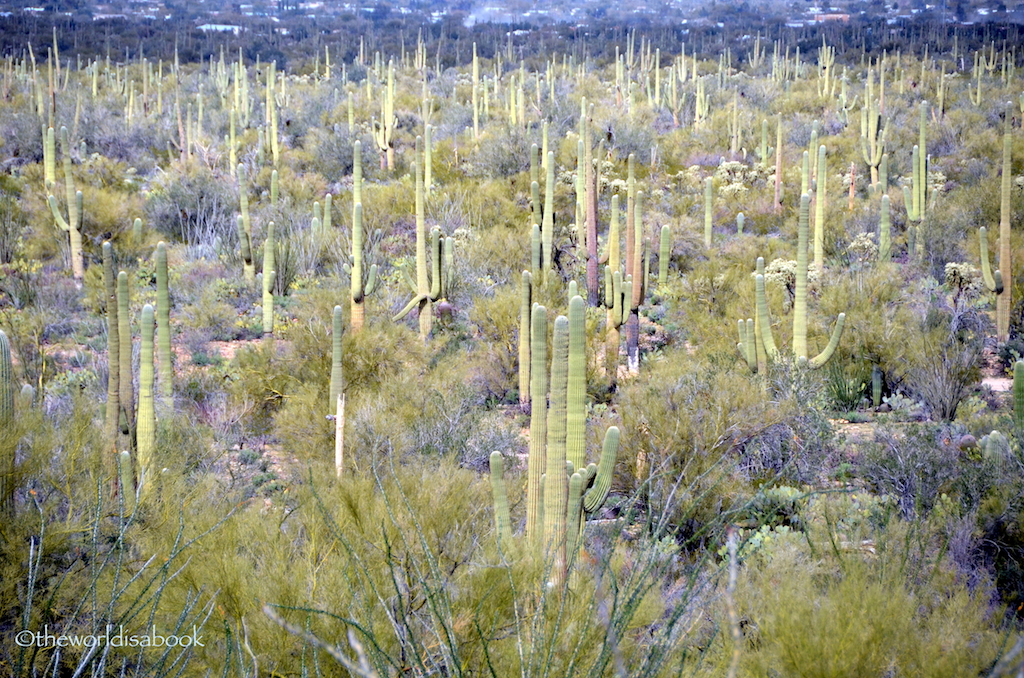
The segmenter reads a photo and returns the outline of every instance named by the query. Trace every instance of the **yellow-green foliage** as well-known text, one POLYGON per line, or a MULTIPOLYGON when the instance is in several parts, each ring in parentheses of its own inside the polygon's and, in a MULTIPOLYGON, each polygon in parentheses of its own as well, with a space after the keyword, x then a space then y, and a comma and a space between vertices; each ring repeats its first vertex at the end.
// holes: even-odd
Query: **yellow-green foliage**
POLYGON ((735 594, 740 618, 744 620, 740 676, 760 676, 773 669, 783 675, 819 676, 823 678, 881 676, 890 673, 919 676, 974 676, 988 669, 999 654, 1003 636, 998 630, 998 611, 990 607, 986 587, 970 588, 943 555, 941 544, 926 527, 890 522, 883 531, 870 529, 874 502, 868 494, 853 499, 820 497, 809 510, 808 533, 782 533, 766 543, 743 564, 735 594))

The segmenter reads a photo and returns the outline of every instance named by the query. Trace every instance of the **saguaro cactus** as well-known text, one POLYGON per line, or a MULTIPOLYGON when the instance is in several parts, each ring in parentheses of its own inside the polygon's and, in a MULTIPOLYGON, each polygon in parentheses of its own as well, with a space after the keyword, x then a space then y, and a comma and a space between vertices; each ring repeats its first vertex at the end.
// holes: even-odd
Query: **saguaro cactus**
POLYGON ((251 285, 255 280, 255 270, 254 257, 255 249, 252 242, 251 227, 248 205, 248 192, 245 171, 243 164, 238 164, 236 172, 237 176, 239 193, 239 205, 240 213, 237 219, 237 227, 240 244, 240 252, 243 263, 244 280, 251 285))
POLYGON ((351 242, 351 264, 344 267, 350 276, 351 307, 350 324, 354 332, 358 332, 362 329, 365 319, 365 298, 376 290, 378 268, 376 264, 371 264, 368 268, 364 268, 364 235, 362 219, 363 210, 361 203, 356 203, 353 208, 353 220, 351 242))
MULTIPOLYGON (((999 268, 1006 280, 1012 282, 1013 278, 1011 258, 1011 228, 1010 205, 1012 145, 1011 130, 1012 108, 1008 102, 1005 114, 1003 141, 1000 213, 1000 229, 999 268)), ((1007 284, 997 298, 996 318, 997 338, 1003 342, 1008 340, 1012 284, 1007 284)))
POLYGON ((521 285, 520 321, 518 354, 519 362, 519 403, 524 405, 530 402, 531 366, 531 324, 532 302, 532 274, 528 271, 523 271, 521 285))
MULTIPOLYGON (((805 193, 801 198, 798 236, 796 280, 793 307, 793 354, 798 361, 807 363, 809 368, 820 368, 830 360, 838 346, 845 324, 845 313, 840 313, 828 345, 821 353, 813 358, 807 359, 807 293, 809 196, 805 193)), ((764 278, 759 260, 759 271, 755 277, 756 293, 757 323, 760 327, 760 336, 755 338, 751 336, 755 333, 744 326, 740 348, 742 356, 750 362, 751 350, 749 343, 753 340, 760 339, 769 358, 777 360, 778 352, 771 330, 764 287, 764 278)))
POLYGON ((393 62, 389 62, 387 80, 381 102, 381 120, 373 120, 374 134, 374 139, 381 154, 380 166, 382 170, 386 169, 390 172, 394 167, 394 134, 398 121, 394 113, 395 87, 395 72, 393 62))
MULTIPOLYGON (((108 342, 108 384, 105 423, 106 442, 115 454, 118 450, 118 441, 120 410, 119 393, 119 369, 120 347, 118 335, 118 309, 112 245, 107 240, 102 246, 104 281, 104 291, 107 320, 108 342)), ((109 457, 110 462, 114 461, 114 457, 109 457)))
POLYGON ((128 277, 126 271, 120 271, 117 278, 117 302, 118 340, 120 345, 119 372, 119 401, 124 420, 121 424, 122 433, 129 437, 129 444, 134 443, 135 427, 135 396, 132 367, 132 340, 129 315, 130 303, 128 277))
POLYGON ((984 226, 979 229, 979 244, 981 264, 984 284, 988 290, 998 295, 1002 294, 1004 290, 1004 283, 1001 271, 997 270, 993 272, 989 263, 987 230, 984 226))
POLYGON ((65 185, 68 215, 66 220, 60 213, 56 199, 51 193, 48 197, 48 204, 55 220, 60 229, 68 233, 72 270, 75 280, 81 281, 84 275, 84 267, 82 249, 81 218, 83 207, 82 191, 76 191, 73 178, 67 127, 61 127, 61 147, 63 159, 65 185))
POLYGON ((452 269, 454 241, 450 238, 441 239, 439 229, 435 227, 430 233, 430 246, 433 252, 433 280, 428 274, 427 247, 427 237, 425 221, 424 186, 422 167, 419 161, 422 140, 417 137, 417 162, 415 162, 416 192, 415 198, 416 212, 416 280, 407 279, 414 292, 414 298, 392 319, 396 322, 404 317, 415 307, 419 307, 419 318, 420 336, 425 340, 430 334, 432 327, 432 303, 446 297, 452 269))
POLYGON ((262 275, 262 290, 263 332, 264 336, 272 335, 274 319, 273 290, 276 280, 276 268, 275 255, 276 243, 274 222, 269 222, 267 228, 267 236, 264 246, 264 255, 262 275))
MULTIPOLYGON (((535 304, 532 309, 533 359, 532 387, 533 403, 527 495, 527 539, 551 567, 553 583, 563 582, 578 549, 585 516, 594 513, 603 505, 609 491, 619 442, 619 430, 613 426, 607 430, 599 464, 590 464, 584 468, 585 398, 585 302, 577 295, 570 300, 568 318, 560 315, 555 322, 549 399, 547 395, 548 382, 545 367, 547 349, 546 326, 546 308, 535 304)), ((500 452, 491 454, 492 485, 499 542, 506 550, 512 542, 507 493, 502 475, 503 465, 500 452)))
POLYGON ((159 389, 163 407, 169 409, 173 407, 173 375, 170 322, 170 307, 168 281, 167 250, 164 242, 159 242, 156 251, 157 307, 157 346, 159 369, 159 389))
POLYGON ((154 308, 147 303, 142 309, 141 324, 141 343, 139 381, 139 396, 137 420, 137 455, 139 478, 139 485, 145 487, 153 476, 156 424, 154 401, 154 308))
MULTIPOLYGON (((14 375, 9 340, 4 332, 0 330, 0 425, 6 433, 14 421, 14 375)), ((13 474, 15 462, 15 451, 13 445, 5 444, 0 457, 0 516, 10 517, 13 513, 14 505, 14 487, 13 474)))
POLYGON ((341 395, 343 388, 342 346, 343 332, 343 312, 341 306, 334 306, 332 318, 332 361, 329 394, 329 403, 332 408, 337 398, 341 395))

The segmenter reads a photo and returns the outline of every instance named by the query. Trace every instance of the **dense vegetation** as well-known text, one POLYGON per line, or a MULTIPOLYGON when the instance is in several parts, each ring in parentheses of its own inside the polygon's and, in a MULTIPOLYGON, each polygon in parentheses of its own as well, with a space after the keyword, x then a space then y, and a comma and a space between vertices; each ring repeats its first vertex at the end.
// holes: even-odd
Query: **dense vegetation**
POLYGON ((957 40, 930 55, 813 49, 754 38, 743 53, 668 52, 633 33, 599 59, 498 45, 449 69, 422 42, 398 53, 319 54, 299 74, 225 50, 207 62, 9 59, 4 64, 0 127, 0 519, 0 666, 7 675, 546 675, 1013 676, 1024 663, 1024 275, 1012 259, 1022 246, 1024 85, 1015 50, 990 43, 971 53, 957 40), (33 647, 20 633, 101 634, 201 633, 202 648, 33 647))

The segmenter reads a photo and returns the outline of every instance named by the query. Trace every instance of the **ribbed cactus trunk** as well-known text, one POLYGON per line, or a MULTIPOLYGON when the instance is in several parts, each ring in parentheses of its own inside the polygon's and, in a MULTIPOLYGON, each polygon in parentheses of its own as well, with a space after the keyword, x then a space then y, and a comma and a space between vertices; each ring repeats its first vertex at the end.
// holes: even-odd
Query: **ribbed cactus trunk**
POLYGON ((568 375, 566 441, 566 459, 578 470, 583 469, 586 462, 586 445, 585 434, 586 412, 586 349, 585 304, 581 296, 573 296, 569 302, 568 375))
POLYGON ((118 338, 120 351, 119 364, 119 398, 122 421, 120 425, 122 434, 128 437, 123 447, 134 447, 135 429, 135 397, 133 367, 132 342, 130 319, 130 305, 128 277, 126 272, 120 271, 117 278, 117 306, 118 338))
POLYGON ((542 284, 546 285, 553 265, 554 195, 554 188, 555 178, 554 167, 555 161, 553 152, 548 152, 546 156, 545 171, 545 185, 543 211, 541 227, 542 235, 542 257, 541 266, 543 279, 542 284))
POLYGON ((590 141, 589 116, 581 122, 585 134, 584 147, 585 151, 586 195, 586 265, 587 299, 589 306, 596 307, 599 302, 599 269, 597 231, 597 175, 590 141))
POLYGON ((541 480, 546 470, 547 414, 547 392, 548 388, 547 367, 547 320, 546 307, 536 304, 531 308, 531 415, 529 453, 527 475, 527 517, 526 532, 528 540, 539 545, 542 539, 541 528, 544 519, 543 488, 541 480))
POLYGON ((1014 280, 1011 261, 1011 227, 1010 204, 1012 145, 1010 120, 1012 119, 1011 110, 1008 106, 1005 116, 1005 124, 1003 138, 1002 169, 1001 183, 999 268, 1004 281, 1003 292, 997 296, 996 320, 998 341, 1005 342, 1009 339, 1009 323, 1012 300, 1011 292, 1014 280))
POLYGON ((155 466, 154 462, 156 427, 154 403, 154 334, 155 324, 153 307, 147 303, 142 309, 141 324, 141 342, 139 380, 139 396, 137 422, 137 452, 139 479, 139 485, 145 489, 153 481, 155 466))
POLYGON ((262 304, 263 332, 264 336, 272 336, 274 328, 273 288, 275 284, 276 272, 275 250, 276 246, 275 233, 275 224, 269 221, 267 229, 267 236, 264 246, 264 256, 262 276, 262 304))
POLYGON ((1014 363, 1013 374, 1013 413, 1014 425, 1018 432, 1024 432, 1024 360, 1019 360, 1014 363))
POLYGON ((519 401, 522 406, 531 402, 530 398, 531 380, 531 349, 532 295, 532 274, 528 271, 523 271, 521 284, 519 342, 518 351, 519 368, 518 372, 519 380, 519 401))
POLYGON ((639 308, 645 294, 645 279, 647 274, 644 265, 646 260, 644 252, 644 232, 642 215, 643 193, 638 191, 634 199, 633 212, 633 223, 632 233, 627 235, 627 240, 632 240, 632 251, 627 255, 631 261, 629 267, 631 280, 630 295, 626 300, 629 315, 626 324, 626 348, 627 366, 631 373, 636 374, 639 369, 639 308))
POLYGON ((569 345, 569 320, 564 316, 558 316, 554 324, 550 387, 550 399, 547 424, 546 476, 544 486, 544 520, 543 541, 545 549, 545 561, 551 568, 551 578, 556 584, 563 581, 566 567, 566 543, 567 488, 566 465, 567 406, 569 345))
POLYGON ((14 514, 14 477, 16 444, 9 432, 14 420, 14 381, 13 366, 9 341, 5 333, 0 330, 0 427, 8 435, 0 451, 0 517, 9 518, 14 514))
POLYGON ((421 339, 427 340, 432 330, 433 310, 430 296, 431 288, 428 273, 427 244, 427 233, 425 219, 425 207, 424 180, 419 148, 422 142, 417 138, 417 157, 415 170, 416 273, 417 295, 422 297, 418 305, 419 309, 419 326, 421 339))
POLYGON ((248 206, 248 187, 243 164, 238 164, 236 170, 239 194, 239 207, 240 213, 237 219, 237 227, 240 244, 240 253, 243 263, 243 272, 245 282, 252 285, 255 281, 255 268, 254 259, 255 253, 252 241, 250 216, 248 206))
POLYGON ((794 300, 793 305, 793 354, 798 358, 807 356, 807 281, 808 261, 809 197, 806 193, 801 196, 798 226, 797 262, 794 300))
POLYGON ((820 272, 824 266, 823 257, 824 231, 825 214, 827 195, 826 146, 820 145, 818 149, 817 174, 815 193, 814 252, 814 263, 820 272))
POLYGON ((364 267, 363 257, 364 235, 362 220, 363 209, 361 203, 355 203, 353 210, 352 243, 350 279, 351 296, 350 315, 350 322, 353 332, 359 332, 365 324, 365 299, 367 292, 367 286, 364 281, 364 267))
POLYGON ((113 471, 118 451, 120 406, 119 398, 120 358, 120 346, 118 336, 118 308, 112 244, 108 241, 102 244, 102 255, 104 278, 104 292, 107 321, 108 341, 107 345, 108 357, 108 382, 105 418, 105 446, 108 450, 104 454, 104 465, 109 474, 113 471))
POLYGON ((159 370, 159 390, 162 406, 165 410, 170 411, 173 407, 173 374, 170 321, 170 310, 167 255, 165 242, 158 242, 156 253, 157 305, 156 309, 157 323, 157 346, 159 370))
POLYGON ((879 238, 878 261, 882 263, 889 263, 891 259, 891 227, 890 200, 888 195, 883 195, 881 199, 881 208, 879 232, 879 238))
POLYGON ((332 361, 329 392, 329 407, 334 408, 335 422, 335 465, 337 477, 341 477, 344 467, 344 404, 343 381, 343 352, 342 348, 343 332, 343 311, 341 307, 336 305, 333 310, 332 321, 332 361))

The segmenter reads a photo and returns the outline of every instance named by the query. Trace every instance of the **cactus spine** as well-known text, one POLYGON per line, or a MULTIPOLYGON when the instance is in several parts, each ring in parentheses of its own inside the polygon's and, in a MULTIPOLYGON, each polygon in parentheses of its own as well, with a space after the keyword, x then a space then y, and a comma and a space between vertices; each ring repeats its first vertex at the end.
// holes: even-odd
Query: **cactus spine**
POLYGON ((164 408, 169 410, 173 405, 173 376, 170 323, 170 308, 168 282, 167 250, 164 242, 158 242, 156 253, 157 307, 157 345, 159 369, 159 387, 161 400, 164 408))
MULTIPOLYGON (((84 266, 82 250, 81 218, 83 207, 82 191, 76 191, 73 178, 68 133, 66 127, 61 127, 61 148, 62 152, 68 215, 66 220, 60 213, 56 199, 51 193, 48 197, 48 204, 55 220, 60 229, 68 233, 70 248, 70 253, 73 276, 76 281, 82 281, 84 274, 84 266)), ((51 127, 48 135, 53 131, 51 127)))
POLYGON ((141 324, 141 345, 139 379, 139 395, 137 421, 137 455, 140 487, 145 487, 152 477, 154 460, 156 423, 154 404, 154 308, 147 303, 142 309, 141 324))

